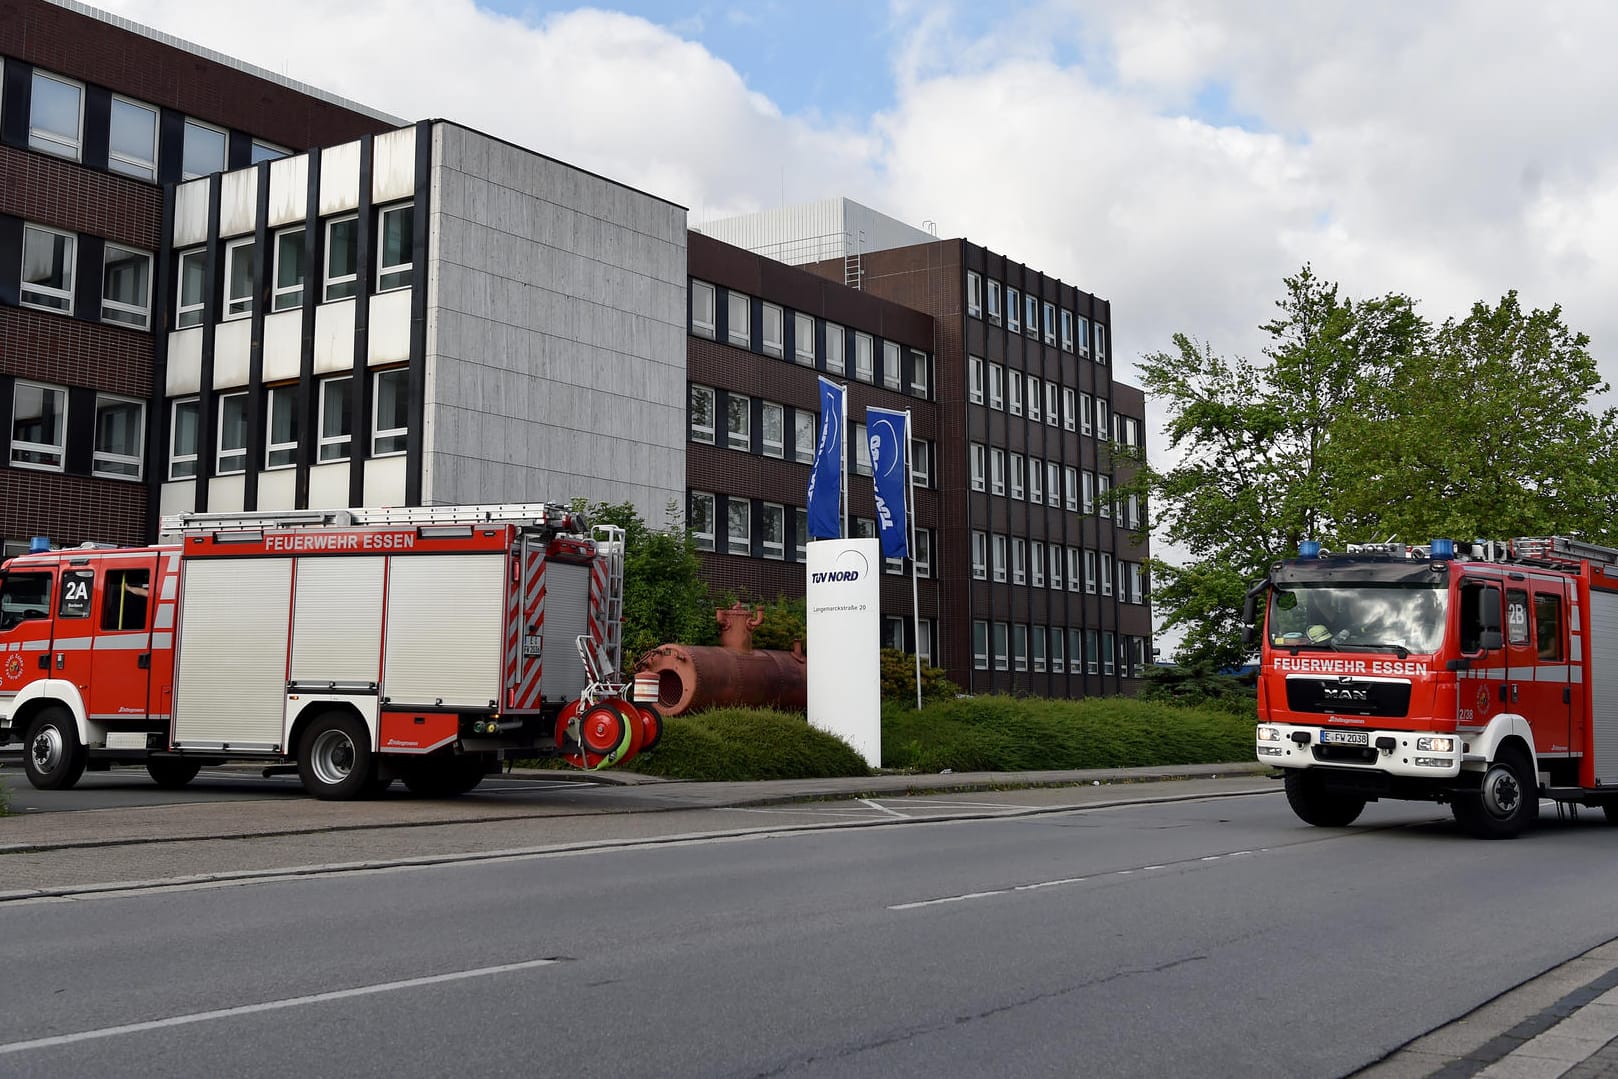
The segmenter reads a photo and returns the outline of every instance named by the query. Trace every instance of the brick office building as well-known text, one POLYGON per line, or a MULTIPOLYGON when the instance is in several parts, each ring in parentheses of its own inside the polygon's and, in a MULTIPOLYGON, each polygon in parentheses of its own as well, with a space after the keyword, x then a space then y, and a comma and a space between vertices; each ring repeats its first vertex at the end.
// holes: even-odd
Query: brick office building
POLYGON ((150 436, 156 335, 169 317, 155 301, 162 291, 163 184, 388 129, 399 121, 66 0, 0 1, 0 428, 9 434, 0 464, 0 538, 7 554, 26 548, 31 535, 47 535, 56 543, 145 541, 154 510, 147 481, 163 457, 150 436))

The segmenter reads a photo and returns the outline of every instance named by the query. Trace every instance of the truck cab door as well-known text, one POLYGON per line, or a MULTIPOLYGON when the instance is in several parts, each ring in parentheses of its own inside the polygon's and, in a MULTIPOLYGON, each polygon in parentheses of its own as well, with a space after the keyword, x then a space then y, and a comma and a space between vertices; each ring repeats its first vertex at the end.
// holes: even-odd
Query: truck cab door
POLYGON ((1533 623, 1533 653, 1530 667, 1522 681, 1523 705, 1520 709, 1534 730, 1536 753, 1566 756, 1573 746, 1571 725, 1574 698, 1568 649, 1566 585, 1561 581, 1532 581, 1530 595, 1533 623))
POLYGON ((100 720, 145 720, 148 716, 148 697, 152 658, 151 624, 154 601, 152 595, 157 565, 156 554, 102 558, 97 608, 94 617, 93 676, 84 694, 89 715, 100 720))
MULTIPOLYGON (((17 569, 7 572, 0 584, 0 710, 9 716, 12 700, 23 687, 39 679, 52 677, 53 657, 51 650, 54 628, 51 608, 57 592, 57 567, 49 566, 17 569)), ((25 732, 16 731, 18 738, 25 732)))

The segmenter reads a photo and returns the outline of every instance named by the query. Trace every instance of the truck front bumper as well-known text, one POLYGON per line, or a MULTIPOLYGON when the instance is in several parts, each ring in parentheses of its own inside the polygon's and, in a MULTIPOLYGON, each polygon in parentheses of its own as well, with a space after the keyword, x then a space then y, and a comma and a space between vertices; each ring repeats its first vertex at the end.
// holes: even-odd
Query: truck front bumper
POLYGON ((1261 722, 1257 726, 1256 756, 1259 762, 1281 768, 1327 767, 1367 771, 1418 779, 1444 779, 1459 776, 1463 757, 1461 740, 1457 735, 1368 728, 1352 728, 1261 722))

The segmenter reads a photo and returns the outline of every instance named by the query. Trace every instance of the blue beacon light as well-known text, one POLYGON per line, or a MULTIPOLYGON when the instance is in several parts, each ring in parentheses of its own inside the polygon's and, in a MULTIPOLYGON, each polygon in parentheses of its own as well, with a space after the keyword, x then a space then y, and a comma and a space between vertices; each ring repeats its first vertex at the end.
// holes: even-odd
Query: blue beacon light
POLYGON ((44 553, 50 551, 50 542, 47 536, 32 536, 30 543, 29 553, 44 553))
POLYGON ((1320 553, 1321 545, 1319 541, 1309 540, 1300 541, 1299 550, 1299 557, 1309 559, 1318 558, 1320 553))
POLYGON ((1450 539, 1436 538, 1430 541, 1430 559, 1452 559, 1455 554, 1455 548, 1454 541, 1450 539))

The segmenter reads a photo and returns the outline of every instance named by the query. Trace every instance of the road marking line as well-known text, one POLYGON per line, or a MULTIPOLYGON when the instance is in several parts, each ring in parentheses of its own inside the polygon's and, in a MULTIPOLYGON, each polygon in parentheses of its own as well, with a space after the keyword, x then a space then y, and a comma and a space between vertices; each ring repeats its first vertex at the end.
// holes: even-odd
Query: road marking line
POLYGON ((1010 889, 968 893, 958 895, 889 906, 888 909, 896 911, 916 909, 930 906, 953 903, 994 896, 1008 894, 1010 889))
POLYGON ((525 970, 555 964, 560 960, 549 958, 532 960, 364 986, 341 990, 176 1016, 167 1018, 10 1043, 0 1044, 0 1056, 106 1038, 302 1006, 525 970))
POLYGON ((881 805, 871 799, 863 798, 856 799, 856 800, 875 810, 885 813, 900 819, 912 819, 909 815, 897 811, 881 805))

